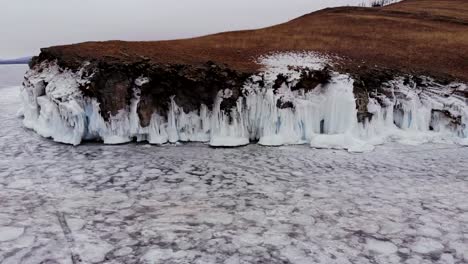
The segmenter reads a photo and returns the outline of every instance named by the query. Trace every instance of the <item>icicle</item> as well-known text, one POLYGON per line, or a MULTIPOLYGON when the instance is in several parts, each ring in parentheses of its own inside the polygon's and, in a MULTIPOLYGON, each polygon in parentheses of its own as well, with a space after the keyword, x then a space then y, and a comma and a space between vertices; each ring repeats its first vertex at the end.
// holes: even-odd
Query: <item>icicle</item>
POLYGON ((213 108, 213 112, 211 124, 211 134, 210 145, 217 147, 227 147, 240 146, 249 144, 248 132, 245 124, 245 120, 243 116, 245 112, 240 99, 237 102, 236 108, 231 109, 230 116, 221 110, 221 104, 223 99, 221 90, 215 101, 213 108))
POLYGON ((164 118, 155 113, 154 113, 151 118, 147 136, 148 142, 151 144, 163 144, 168 142, 169 141, 169 137, 167 132, 166 131, 164 123, 164 118))

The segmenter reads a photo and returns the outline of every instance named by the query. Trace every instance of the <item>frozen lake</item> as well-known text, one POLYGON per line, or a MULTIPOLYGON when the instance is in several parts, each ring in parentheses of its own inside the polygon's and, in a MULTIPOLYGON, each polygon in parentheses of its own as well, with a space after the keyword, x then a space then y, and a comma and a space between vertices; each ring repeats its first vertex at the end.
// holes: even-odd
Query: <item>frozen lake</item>
POLYGON ((20 105, 18 84, 25 66, 0 66, 0 222, 0 263, 280 263, 468 263, 468 148, 452 145, 428 145, 416 146, 392 145, 379 146, 373 153, 351 154, 345 151, 315 150, 306 146, 291 146, 271 148, 254 145, 233 149, 214 149, 202 144, 190 144, 174 146, 152 146, 145 144, 131 144, 115 146, 87 144, 76 147, 55 143, 23 128, 20 120, 15 115, 20 105))

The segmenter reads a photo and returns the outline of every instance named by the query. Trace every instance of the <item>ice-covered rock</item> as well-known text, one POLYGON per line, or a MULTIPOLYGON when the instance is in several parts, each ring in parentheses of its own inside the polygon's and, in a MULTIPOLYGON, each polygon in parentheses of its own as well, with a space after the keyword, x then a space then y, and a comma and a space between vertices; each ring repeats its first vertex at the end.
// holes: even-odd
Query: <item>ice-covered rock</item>
POLYGON ((419 144, 427 142, 439 142, 468 144, 468 111, 466 95, 467 85, 454 83, 443 85, 429 78, 419 77, 416 83, 409 76, 396 77, 379 85, 375 90, 365 90, 365 106, 356 103, 358 97, 354 80, 351 76, 330 70, 328 58, 316 53, 282 53, 263 57, 258 60, 264 67, 263 71, 245 79, 242 86, 237 85, 243 77, 225 70, 218 70, 216 65, 209 66, 200 75, 208 76, 209 81, 201 81, 190 71, 173 82, 195 84, 194 96, 187 94, 190 90, 168 92, 157 96, 151 93, 152 89, 160 89, 160 82, 169 87, 169 82, 153 72, 140 72, 138 76, 127 76, 123 74, 102 73, 85 65, 78 71, 63 69, 54 62, 46 61, 34 66, 27 74, 22 91, 24 120, 24 125, 45 137, 49 137, 56 141, 76 145, 85 140, 101 140, 106 144, 120 144, 135 140, 158 144, 188 141, 206 142, 213 146, 242 146, 254 141, 266 146, 275 146, 291 144, 308 144, 317 148, 345 149, 352 152, 371 151, 375 145, 393 141, 409 144, 419 144), (101 82, 106 93, 102 96, 98 88, 101 82), (112 96, 107 92, 116 90, 120 92, 112 96), (205 89, 202 85, 213 85, 215 88, 205 89), (236 80, 229 82, 229 75, 236 80), (228 87, 220 86, 224 81, 228 87), (198 109, 192 106, 198 102, 198 109))

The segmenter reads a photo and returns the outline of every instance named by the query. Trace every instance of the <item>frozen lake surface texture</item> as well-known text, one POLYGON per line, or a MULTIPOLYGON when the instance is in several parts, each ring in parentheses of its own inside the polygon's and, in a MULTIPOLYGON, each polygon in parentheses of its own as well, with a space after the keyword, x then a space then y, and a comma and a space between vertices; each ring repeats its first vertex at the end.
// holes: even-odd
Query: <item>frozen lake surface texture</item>
POLYGON ((359 154, 333 150, 315 150, 307 146, 263 147, 256 145, 233 149, 213 149, 203 144, 153 146, 146 144, 130 144, 113 146, 97 144, 86 144, 75 147, 52 142, 24 128, 16 113, 20 105, 19 88, 5 82, 15 77, 18 83, 25 65, 14 69, 3 66, 0 70, 0 86, 0 263, 273 263, 468 263, 468 148, 454 145, 434 145, 408 146, 393 144, 378 146, 374 152, 359 154))

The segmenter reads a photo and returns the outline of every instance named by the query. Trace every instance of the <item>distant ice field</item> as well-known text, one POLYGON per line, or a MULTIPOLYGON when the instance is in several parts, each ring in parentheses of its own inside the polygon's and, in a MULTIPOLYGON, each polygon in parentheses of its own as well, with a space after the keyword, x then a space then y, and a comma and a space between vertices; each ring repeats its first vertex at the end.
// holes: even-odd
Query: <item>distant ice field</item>
POLYGON ((23 65, 19 64, 21 65, 0 65, 0 88, 7 87, 16 86, 20 86, 23 80, 23 77, 25 73, 28 69, 28 65, 23 65))
POLYGON ((430 144, 415 146, 392 144, 379 146, 371 153, 355 154, 337 150, 318 150, 305 146, 265 147, 254 145, 233 149, 213 149, 201 143, 157 146, 133 143, 122 145, 83 144, 75 147, 54 142, 24 128, 16 113, 20 105, 19 88, 22 66, 0 66, 0 263, 268 263, 468 263, 468 148, 455 145, 430 144))

